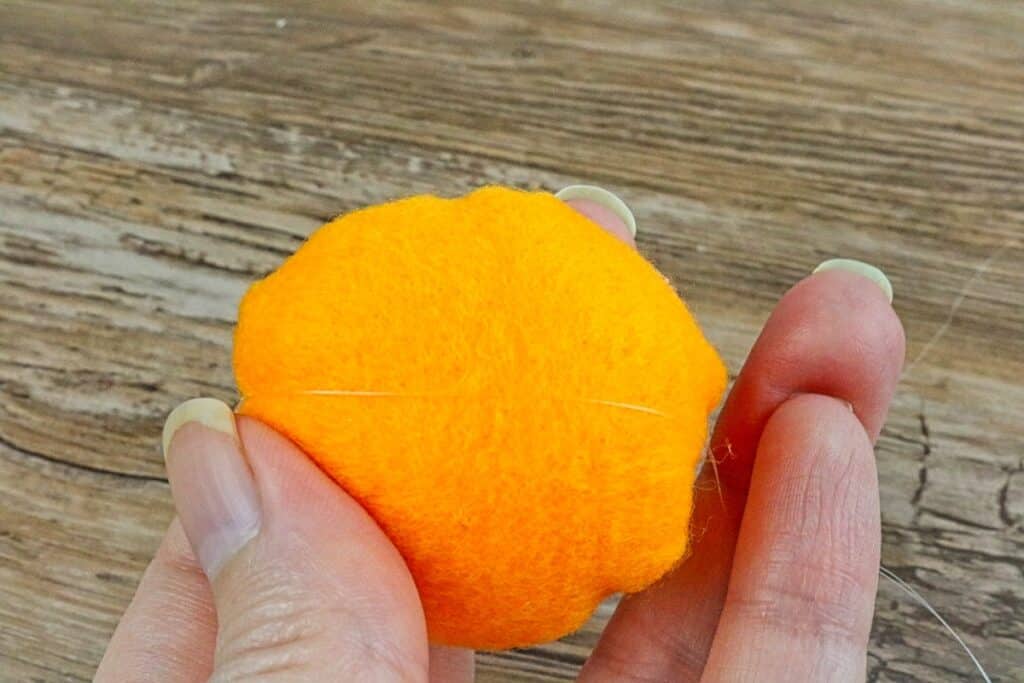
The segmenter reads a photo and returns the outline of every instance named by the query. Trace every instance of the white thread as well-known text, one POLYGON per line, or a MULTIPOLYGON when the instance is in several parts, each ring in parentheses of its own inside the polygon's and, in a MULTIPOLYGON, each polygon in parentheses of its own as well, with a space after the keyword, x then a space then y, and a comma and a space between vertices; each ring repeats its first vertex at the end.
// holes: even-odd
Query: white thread
MULTIPOLYGON (((985 275, 1000 256, 1009 248, 1017 245, 1013 239, 1009 239, 988 256, 974 271, 961 288, 950 307, 946 318, 936 331, 907 366, 902 374, 902 378, 907 378, 918 364, 950 328, 960 308, 966 299, 972 287, 985 275)), ((927 610, 946 630, 969 656, 985 683, 991 683, 991 679, 975 655, 965 642, 939 613, 912 587, 886 567, 880 565, 879 572, 927 610)))
POLYGON ((315 389, 311 390, 304 390, 290 393, 298 395, 338 396, 369 397, 416 397, 415 395, 392 392, 363 391, 347 390, 328 390, 315 389))
POLYGON ((668 417, 668 415, 662 412, 650 407, 642 405, 595 399, 587 399, 584 401, 591 403, 640 412, 661 417, 668 417))
POLYGON ((908 377, 913 369, 948 330, 952 324, 959 309, 965 300, 971 288, 991 267, 996 260, 1010 247, 1014 245, 1014 241, 1010 239, 993 252, 985 261, 978 266, 961 289, 951 305, 947 317, 930 339, 925 344, 903 373, 904 377, 908 377))
MULTIPOLYGON (((466 397, 423 394, 412 394, 393 392, 354 390, 311 389, 289 392, 284 392, 284 395, 340 396, 351 397, 415 398, 466 398, 466 397)), ((568 399, 648 414, 660 417, 670 417, 668 414, 645 405, 598 399, 568 399)), ((243 400, 250 400, 253 396, 244 396, 243 400)))
POLYGON ((881 575, 887 578, 909 595, 929 612, 953 637, 967 654, 986 683, 992 683, 990 678, 970 648, 948 623, 925 599, 920 593, 893 572, 884 566, 880 566, 879 571, 881 575))

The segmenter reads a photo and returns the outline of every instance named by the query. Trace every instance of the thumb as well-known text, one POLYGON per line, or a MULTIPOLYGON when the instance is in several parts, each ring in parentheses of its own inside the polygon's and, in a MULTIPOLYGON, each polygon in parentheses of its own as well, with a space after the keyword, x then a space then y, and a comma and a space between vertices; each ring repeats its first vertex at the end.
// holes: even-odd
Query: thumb
POLYGON ((212 399, 195 399, 182 404, 169 415, 164 431, 164 456, 177 512, 198 559, 211 584, 219 624, 212 681, 245 680, 380 680, 427 681, 428 651, 423 612, 411 577, 400 555, 365 511, 322 473, 294 445, 269 428, 249 418, 236 419, 228 405, 212 399))

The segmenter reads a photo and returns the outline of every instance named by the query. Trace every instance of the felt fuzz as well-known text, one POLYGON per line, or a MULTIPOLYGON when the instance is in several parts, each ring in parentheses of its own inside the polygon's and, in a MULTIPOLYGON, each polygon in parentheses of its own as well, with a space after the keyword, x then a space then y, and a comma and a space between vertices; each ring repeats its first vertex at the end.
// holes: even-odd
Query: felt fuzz
POLYGON ((242 303, 235 339, 234 366, 243 401, 239 412, 262 420, 287 435, 374 517, 405 559, 421 595, 431 642, 493 650, 555 639, 579 627, 606 595, 643 589, 670 570, 686 552, 693 485, 710 415, 727 382, 723 364, 670 284, 638 253, 549 193, 487 187, 457 199, 418 196, 349 213, 323 226, 276 271, 250 288, 242 303))

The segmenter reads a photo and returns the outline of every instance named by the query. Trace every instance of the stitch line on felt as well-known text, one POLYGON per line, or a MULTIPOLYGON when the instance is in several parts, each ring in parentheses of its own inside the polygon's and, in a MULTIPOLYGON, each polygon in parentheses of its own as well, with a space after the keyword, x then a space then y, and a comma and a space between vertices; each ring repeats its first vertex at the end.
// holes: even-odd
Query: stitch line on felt
MULTIPOLYGON (((419 394, 358 390, 343 390, 313 389, 290 392, 286 392, 282 395, 338 397, 397 398, 420 398, 424 399, 439 398, 469 398, 469 396, 419 394)), ((668 418, 672 416, 652 407, 639 404, 599 399, 560 399, 570 401, 576 401, 647 414, 658 417, 668 418)), ((243 401, 252 399, 256 396, 251 395, 242 397, 243 401)), ((268 394, 260 394, 261 398, 268 394)))

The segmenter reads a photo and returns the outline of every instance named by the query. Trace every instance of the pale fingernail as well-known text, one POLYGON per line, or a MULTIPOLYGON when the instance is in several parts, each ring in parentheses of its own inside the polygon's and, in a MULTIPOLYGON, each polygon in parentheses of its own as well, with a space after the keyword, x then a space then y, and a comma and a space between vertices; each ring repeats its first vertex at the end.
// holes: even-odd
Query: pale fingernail
POLYGON ((201 566, 208 577, 213 578, 221 567, 247 542, 258 533, 261 521, 259 498, 252 472, 245 458, 235 424, 235 416, 227 404, 214 399, 201 398, 187 401, 171 412, 166 421, 163 434, 164 456, 176 509, 201 566))
POLYGON ((824 261, 814 269, 813 273, 831 270, 843 270, 861 275, 873 281, 883 292, 891 304, 893 300, 893 289, 890 281, 882 270, 870 264, 858 260, 837 258, 824 261))
POLYGON ((622 199, 609 191, 593 185, 570 185, 557 192, 555 196, 563 201, 578 203, 582 212, 589 215, 585 203, 589 202, 612 213, 625 227, 633 238, 638 232, 635 218, 632 212, 622 199))

